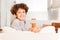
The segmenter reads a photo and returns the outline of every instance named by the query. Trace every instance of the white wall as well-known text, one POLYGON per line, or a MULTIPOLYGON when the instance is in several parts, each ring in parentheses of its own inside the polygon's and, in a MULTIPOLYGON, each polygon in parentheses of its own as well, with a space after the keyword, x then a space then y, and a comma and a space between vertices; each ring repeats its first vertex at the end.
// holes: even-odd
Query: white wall
POLYGON ((17 3, 22 2, 27 3, 28 7, 29 5, 29 10, 27 16, 27 20, 29 20, 34 17, 35 17, 39 20, 47 20, 48 19, 47 6, 47 0, 37 0, 39 1, 35 0, 18 0, 20 1, 16 0, 1 0, 1 27, 6 26, 10 26, 11 19, 14 19, 10 16, 12 16, 10 12, 10 9, 14 3, 14 1, 17 1, 17 3), (36 4, 36 2, 37 2, 37 3, 36 4))
POLYGON ((26 3, 29 7, 29 11, 47 11, 47 0, 16 0, 16 3, 26 3))
POLYGON ((47 9, 47 0, 16 0, 16 3, 26 3, 28 5, 29 9, 27 16, 27 18, 25 19, 30 20, 31 18, 35 18, 39 20, 48 20, 48 16, 47 9))
POLYGON ((8 26, 10 26, 11 16, 10 9, 13 4, 14 4, 14 0, 1 0, 1 27, 8 26))
POLYGON ((46 12, 28 12, 27 15, 26 20, 31 20, 31 18, 36 18, 38 20, 48 20, 48 13, 46 12))
MULTIPOLYGON (((29 12, 28 10, 27 18, 25 19, 30 20, 32 18, 37 18, 39 20, 48 20, 47 5, 47 0, 5 0, 1 0, 1 27, 5 26, 7 26, 5 25, 10 26, 10 22, 12 18, 13 20, 11 13, 10 14, 10 9, 14 3, 14 1, 16 1, 16 3, 21 3, 22 2, 26 3, 29 7, 29 12), (36 2, 37 2, 37 3, 36 4, 36 2)), ((58 20, 60 20, 60 8, 59 11, 59 15, 58 20)))
POLYGON ((58 16, 58 20, 60 20, 60 7, 58 13, 59 13, 58 16))
POLYGON ((7 4, 6 6, 7 2, 6 0, 1 0, 1 27, 5 26, 6 24, 6 15, 7 11, 6 13, 7 4))
POLYGON ((14 18, 10 16, 12 16, 10 11, 11 7, 15 4, 14 1, 16 0, 7 0, 7 9, 6 7, 7 11, 7 16, 6 14, 7 18, 7 24, 5 25, 10 26, 11 20, 11 18, 14 18))
POLYGON ((1 0, 0 1, 0 28, 1 26, 1 0))

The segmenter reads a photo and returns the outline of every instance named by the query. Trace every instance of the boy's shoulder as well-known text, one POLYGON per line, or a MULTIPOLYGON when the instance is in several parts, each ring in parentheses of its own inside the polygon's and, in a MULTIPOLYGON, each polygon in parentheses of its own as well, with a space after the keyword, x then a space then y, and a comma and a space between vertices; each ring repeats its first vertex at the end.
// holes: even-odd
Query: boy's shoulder
POLYGON ((13 22, 19 22, 19 20, 18 19, 14 19, 13 22))

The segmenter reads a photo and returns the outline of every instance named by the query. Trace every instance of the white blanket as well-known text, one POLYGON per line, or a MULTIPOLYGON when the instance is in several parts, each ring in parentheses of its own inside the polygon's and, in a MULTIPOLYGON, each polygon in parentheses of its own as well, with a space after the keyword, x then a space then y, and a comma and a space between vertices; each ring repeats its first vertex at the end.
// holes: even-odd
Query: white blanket
POLYGON ((57 40, 57 36, 56 33, 42 33, 38 32, 40 33, 35 33, 27 31, 17 31, 13 29, 12 29, 9 27, 4 27, 6 28, 2 28, 6 31, 2 33, 0 33, 0 39, 5 40, 57 40), (8 28, 8 29, 7 30, 7 28, 8 28))

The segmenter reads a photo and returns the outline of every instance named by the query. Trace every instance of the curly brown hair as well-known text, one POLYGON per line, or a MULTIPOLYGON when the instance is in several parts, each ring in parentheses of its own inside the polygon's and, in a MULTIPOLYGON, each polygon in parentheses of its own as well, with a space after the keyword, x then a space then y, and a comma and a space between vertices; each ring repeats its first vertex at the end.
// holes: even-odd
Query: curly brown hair
POLYGON ((21 4, 17 4, 13 5, 13 6, 10 11, 11 11, 11 12, 13 15, 16 14, 16 13, 19 8, 24 9, 27 14, 28 10, 28 6, 25 4, 23 3, 19 3, 21 4))

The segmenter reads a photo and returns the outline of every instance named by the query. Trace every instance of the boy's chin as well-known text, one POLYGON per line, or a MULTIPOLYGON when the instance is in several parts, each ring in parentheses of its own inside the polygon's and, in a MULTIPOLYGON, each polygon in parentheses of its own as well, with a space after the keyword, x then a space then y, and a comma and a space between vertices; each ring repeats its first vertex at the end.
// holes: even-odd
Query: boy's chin
POLYGON ((19 20, 24 21, 26 19, 21 19, 19 20))

